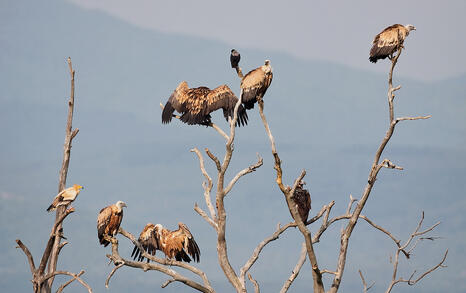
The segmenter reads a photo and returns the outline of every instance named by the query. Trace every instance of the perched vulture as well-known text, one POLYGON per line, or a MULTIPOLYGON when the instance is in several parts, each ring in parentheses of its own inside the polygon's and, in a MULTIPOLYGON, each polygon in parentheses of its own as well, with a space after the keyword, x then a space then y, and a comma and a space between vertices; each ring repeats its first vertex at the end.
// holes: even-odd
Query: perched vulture
POLYGON ((271 65, 269 60, 265 60, 265 64, 253 70, 248 73, 242 78, 241 85, 241 99, 246 109, 250 109, 254 108, 254 104, 265 95, 266 92, 272 81, 273 76, 272 69, 271 65))
POLYGON ((80 192, 83 187, 79 185, 75 184, 73 186, 65 189, 56 195, 52 203, 47 209, 48 212, 55 210, 58 206, 67 205, 74 201, 80 192))
MULTIPOLYGON (((140 234, 138 241, 142 246, 146 252, 152 255, 155 255, 157 249, 160 250, 160 246, 155 229, 155 225, 151 223, 148 223, 140 234)), ((143 258, 142 253, 139 248, 135 244, 135 246, 131 255, 134 259, 139 261, 143 261, 144 257, 143 258)), ((149 262, 149 259, 146 260, 149 262)))
POLYGON ((372 47, 370 51, 370 55, 369 60, 375 64, 379 59, 384 59, 388 57, 392 59, 394 53, 401 47, 403 47, 403 43, 405 39, 409 34, 410 30, 417 30, 413 25, 407 25, 395 24, 386 28, 380 33, 376 35, 372 43, 372 47))
POLYGON ((231 50, 230 60, 231 66, 232 68, 236 68, 238 66, 241 57, 239 52, 234 49, 231 50))
POLYGON ((303 185, 306 183, 302 180, 297 186, 294 193, 293 197, 293 201, 294 201, 296 205, 300 216, 303 222, 306 223, 309 213, 311 209, 311 201, 310 194, 308 190, 303 188, 303 185))
POLYGON ((106 247, 109 243, 107 236, 113 238, 117 233, 119 229, 123 216, 123 207, 128 207, 123 201, 118 201, 114 204, 106 207, 102 209, 99 213, 97 220, 97 230, 98 234, 99 242, 106 247))
MULTIPOLYGON (((206 87, 189 88, 187 82, 183 81, 178 86, 170 97, 165 106, 162 113, 162 123, 166 124, 171 121, 174 110, 182 114, 180 120, 190 125, 196 124, 201 125, 209 125, 211 121, 210 113, 221 108, 222 108, 225 119, 228 121, 228 117, 233 117, 234 109, 238 99, 227 85, 222 85, 212 90, 206 87)), ((238 110, 237 126, 247 124, 248 117, 246 112, 241 104, 238 110)))
MULTIPOLYGON (((150 254, 155 255, 155 250, 157 249, 163 251, 167 258, 173 259, 174 258, 178 261, 184 261, 189 263, 191 259, 188 254, 198 263, 200 259, 200 250, 190 231, 189 230, 186 225, 180 222, 178 230, 172 231, 165 228, 160 224, 154 225, 150 223, 146 225, 139 238, 139 240, 145 250, 150 254)), ((135 259, 142 260, 141 253, 137 247, 133 251, 132 255, 135 259)))

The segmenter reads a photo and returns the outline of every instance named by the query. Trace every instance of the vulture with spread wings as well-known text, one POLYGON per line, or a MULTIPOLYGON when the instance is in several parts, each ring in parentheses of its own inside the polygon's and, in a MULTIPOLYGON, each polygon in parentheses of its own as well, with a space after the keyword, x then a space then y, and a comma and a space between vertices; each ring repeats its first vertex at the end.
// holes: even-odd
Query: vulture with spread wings
MULTIPOLYGON (((210 113, 221 108, 224 116, 228 122, 229 117, 233 118, 234 109, 238 99, 227 85, 222 85, 212 90, 207 87, 189 88, 187 82, 183 81, 178 86, 172 94, 166 104, 162 112, 162 124, 169 123, 172 119, 173 113, 175 110, 181 114, 180 120, 185 123, 191 125, 195 124, 208 126, 211 122, 211 117, 210 113)), ((247 125, 248 115, 241 104, 238 109, 238 115, 237 126, 247 125)))
MULTIPOLYGON (((148 223, 142 231, 138 240, 146 252, 154 256, 157 250, 163 251, 167 258, 179 261, 191 262, 189 255, 198 263, 200 259, 200 250, 194 238, 186 225, 180 222, 178 230, 172 231, 165 228, 160 224, 156 224, 148 223)), ((136 245, 131 256, 141 262, 144 258, 139 248, 136 245)))

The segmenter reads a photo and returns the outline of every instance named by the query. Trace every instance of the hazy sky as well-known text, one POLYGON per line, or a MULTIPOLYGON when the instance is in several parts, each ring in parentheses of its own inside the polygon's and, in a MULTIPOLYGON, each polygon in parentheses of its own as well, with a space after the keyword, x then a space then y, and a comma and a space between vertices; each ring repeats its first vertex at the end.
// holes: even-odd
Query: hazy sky
POLYGON ((388 1, 262 1, 221 1, 209 0, 197 1, 183 0, 179 1, 123 0, 68 0, 86 8, 101 10, 135 25, 145 28, 170 33, 178 33, 226 42, 237 48, 248 48, 271 49, 288 53, 301 58, 313 60, 329 60, 358 68, 380 72, 386 72, 386 66, 368 63, 368 54, 373 36, 387 26, 396 23, 416 25, 417 30, 411 34, 405 44, 410 58, 404 58, 405 66, 399 68, 400 74, 421 80, 437 80, 456 76, 466 71, 466 41, 464 37, 466 1, 462 0, 450 1, 434 1, 430 0, 414 1, 395 0, 388 1))

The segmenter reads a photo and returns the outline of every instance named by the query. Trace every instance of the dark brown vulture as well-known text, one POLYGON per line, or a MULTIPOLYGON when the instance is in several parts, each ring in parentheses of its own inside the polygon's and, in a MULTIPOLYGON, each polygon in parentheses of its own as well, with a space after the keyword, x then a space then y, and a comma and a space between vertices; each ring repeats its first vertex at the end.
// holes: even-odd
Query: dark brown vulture
POLYGON ((273 76, 272 69, 271 65, 269 60, 265 60, 265 64, 253 70, 248 73, 242 78, 241 85, 241 96, 242 102, 246 109, 250 109, 254 108, 254 104, 265 95, 266 92, 272 81, 273 76))
POLYGON ((118 201, 114 204, 106 207, 102 209, 99 213, 97 221, 97 230, 98 234, 99 242, 106 247, 110 243, 107 238, 113 238, 118 232, 123 216, 123 207, 128 207, 123 201, 118 201))
POLYGON ((56 195, 52 203, 47 209, 48 212, 55 210, 58 206, 67 205, 74 201, 80 192, 83 187, 79 185, 75 184, 73 186, 65 189, 56 195))
POLYGON ((373 45, 370 51, 370 55, 369 60, 375 64, 379 59, 384 59, 388 57, 391 61, 394 53, 403 47, 403 43, 405 39, 409 34, 410 30, 417 30, 413 25, 407 25, 395 24, 386 28, 380 33, 376 35, 372 43, 373 45))
POLYGON ((300 216, 302 221, 306 223, 309 213, 311 209, 311 199, 310 194, 308 190, 303 188, 305 182, 301 181, 297 186, 294 193, 293 197, 293 201, 294 201, 296 205, 300 216))
MULTIPOLYGON (((171 121, 173 112, 176 111, 182 114, 180 120, 190 125, 196 124, 201 125, 209 125, 211 121, 210 113, 222 107, 224 116, 227 121, 229 117, 233 117, 234 108, 238 99, 227 85, 222 85, 212 90, 206 87, 189 88, 187 82, 183 81, 178 86, 170 97, 165 106, 162 113, 162 123, 165 124, 171 121)), ((238 112, 237 126, 243 125, 247 124, 248 117, 244 107, 240 105, 238 112)))
MULTIPOLYGON (((150 254, 155 255, 155 250, 162 250, 168 259, 175 259, 178 261, 184 261, 189 263, 191 259, 188 254, 198 263, 200 259, 200 250, 194 238, 186 225, 180 222, 178 230, 172 231, 165 228, 160 224, 153 225, 148 223, 140 235, 139 240, 144 249, 150 254)), ((133 251, 133 255, 134 259, 142 260, 141 253, 137 247, 133 251)))
POLYGON ((230 58, 231 67, 234 68, 238 67, 238 65, 240 61, 241 56, 239 52, 232 48, 230 58))
MULTIPOLYGON (((154 256, 156 254, 156 250, 160 250, 160 246, 155 229, 155 225, 151 223, 148 223, 140 234, 138 241, 142 246, 145 251, 149 254, 154 256)), ((135 244, 135 246, 131 255, 135 260, 141 261, 145 260, 139 248, 135 244)), ((149 262, 149 259, 146 260, 149 262)))

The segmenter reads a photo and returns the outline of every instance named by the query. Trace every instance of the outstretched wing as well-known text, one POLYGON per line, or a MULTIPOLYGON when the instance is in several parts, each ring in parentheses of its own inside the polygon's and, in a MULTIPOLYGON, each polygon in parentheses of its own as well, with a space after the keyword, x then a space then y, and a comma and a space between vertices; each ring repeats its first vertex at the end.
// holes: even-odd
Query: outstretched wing
POLYGON ((177 87, 172 94, 166 103, 162 112, 162 123, 165 124, 171 122, 173 113, 175 110, 183 114, 186 110, 186 100, 188 99, 188 95, 186 93, 189 89, 186 81, 182 81, 177 87))
POLYGON ((179 222, 179 228, 184 234, 185 235, 185 239, 183 245, 184 250, 195 260, 193 261, 199 262, 200 258, 200 250, 193 236, 186 225, 181 222, 179 222))
POLYGON ((375 63, 379 59, 383 59, 392 54, 399 48, 399 46, 403 41, 403 36, 399 30, 404 29, 404 26, 400 24, 395 24, 384 29, 380 34, 376 35, 372 43, 373 45, 370 52, 370 61, 375 63))
MULTIPOLYGON (((228 121, 229 117, 233 118, 234 110, 238 99, 228 86, 224 85, 221 85, 208 93, 206 101, 206 112, 210 113, 221 108, 223 109, 224 118, 228 121)), ((238 109, 238 115, 237 126, 247 125, 248 116, 243 106, 241 104, 238 109)))
MULTIPOLYGON (((140 234, 138 241, 139 241, 145 251, 149 254, 154 255, 156 254, 156 250, 160 248, 159 240, 158 239, 155 230, 155 225, 151 223, 148 223, 140 234)), ((138 258, 138 261, 143 261, 144 257, 142 256, 142 252, 135 244, 135 246, 131 255, 134 259, 138 258)), ((149 262, 149 259, 147 259, 147 262, 149 262)))

